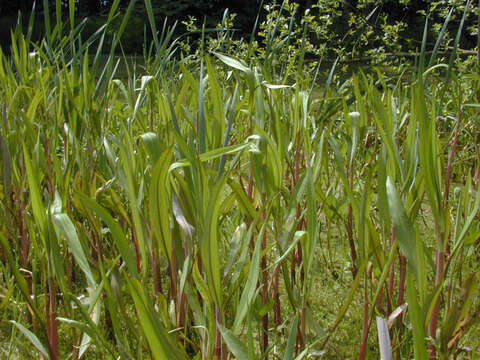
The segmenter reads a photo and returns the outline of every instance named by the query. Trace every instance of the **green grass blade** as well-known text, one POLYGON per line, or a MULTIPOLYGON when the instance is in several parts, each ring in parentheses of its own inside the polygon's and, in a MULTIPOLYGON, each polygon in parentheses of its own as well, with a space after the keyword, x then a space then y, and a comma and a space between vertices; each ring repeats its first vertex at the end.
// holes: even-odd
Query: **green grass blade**
POLYGON ((142 275, 145 277, 148 266, 147 247, 144 226, 144 222, 143 222, 139 207, 142 199, 138 199, 137 192, 137 185, 135 179, 138 179, 138 174, 134 173, 134 164, 131 156, 133 156, 133 148, 130 142, 128 142, 129 145, 124 146, 120 146, 120 156, 127 181, 127 196, 129 203, 134 225, 134 229, 131 231, 135 231, 138 243, 138 247, 142 264, 142 275), (125 147, 129 146, 129 150, 125 147))
POLYGON ((157 360, 174 359, 185 359, 180 352, 177 345, 173 344, 166 329, 155 313, 151 303, 148 301, 142 285, 138 280, 126 277, 126 279, 130 293, 134 301, 140 324, 147 339, 153 358, 157 360))
MULTIPOLYGON (((235 87, 231 104, 229 112, 228 120, 225 132, 223 144, 223 146, 225 149, 228 145, 229 138, 233 120, 235 105, 237 96, 238 88, 238 82, 235 87)), ((226 159, 226 155, 222 155, 220 162, 217 178, 220 179, 224 172, 224 170, 226 159)))
POLYGON ((67 214, 61 213, 57 213, 52 215, 52 219, 53 223, 58 230, 63 236, 67 242, 69 248, 80 268, 85 274, 88 280, 89 286, 94 286, 96 282, 92 273, 86 257, 74 226, 67 214))
POLYGON ((206 150, 206 135, 205 112, 204 85, 204 65, 202 59, 201 64, 200 72, 199 91, 198 116, 198 123, 197 123, 199 142, 199 152, 203 154, 206 150))
POLYGON ((171 189, 169 181, 169 170, 170 162, 173 156, 173 148, 171 147, 164 151, 157 161, 153 169, 149 196, 150 202, 150 210, 149 215, 155 240, 157 241, 165 256, 171 261, 172 251, 172 246, 170 226, 169 215, 170 215, 171 193, 171 189))
POLYGON ((429 68, 434 65, 435 59, 436 61, 438 51, 445 35, 446 30, 452 14, 454 8, 452 7, 449 12, 445 20, 441 29, 438 37, 431 55, 427 68, 429 68))
POLYGON ((428 15, 425 19, 425 22, 423 34, 421 46, 420 56, 419 63, 419 75, 423 74, 425 67, 426 46, 427 42, 428 28, 428 15))
POLYGON ((237 337, 234 334, 231 330, 224 328, 222 325, 218 324, 217 325, 227 345, 235 357, 236 359, 243 360, 254 360, 249 358, 248 353, 248 349, 242 341, 237 337))
POLYGON ((461 37, 466 17, 470 4, 471 0, 468 0, 465 6, 465 7, 459 26, 457 30, 456 36, 454 41, 453 48, 449 61, 449 67, 447 73, 447 85, 449 81, 456 57, 457 57, 457 51, 461 37))
POLYGON ((418 302, 416 289, 415 284, 410 271, 407 271, 406 294, 408 305, 408 312, 410 321, 412 325, 413 339, 414 343, 415 355, 415 359, 422 360, 428 359, 427 349, 425 341, 426 336, 424 316, 422 313, 421 307, 418 302))
POLYGON ((11 323, 17 327, 20 331, 31 343, 46 359, 50 359, 50 357, 46 347, 45 347, 36 335, 24 326, 21 324, 15 321, 11 320, 10 323, 11 323))
POLYGON ((43 10, 45 27, 45 31, 47 40, 50 42, 51 34, 50 12, 49 7, 49 0, 43 0, 43 10))
POLYGON ((248 310, 252 304, 254 295, 255 295, 258 281, 260 273, 260 252, 263 232, 265 231, 265 226, 262 226, 262 228, 258 236, 257 236, 255 248, 250 262, 250 267, 248 277, 240 299, 239 306, 237 309, 234 322, 232 329, 235 334, 238 334, 242 325, 244 319, 247 314, 248 310))
POLYGON ((96 202, 78 191, 76 194, 85 206, 91 210, 105 222, 110 230, 113 239, 125 263, 130 274, 136 278, 139 276, 134 255, 134 251, 132 251, 132 246, 129 244, 121 227, 107 211, 107 210, 96 202))
POLYGON ((42 198, 38 181, 40 174, 36 171, 35 171, 26 145, 23 141, 23 154, 25 163, 25 167, 29 188, 33 215, 38 226, 40 231, 40 236, 44 246, 46 246, 47 232, 47 221, 46 210, 42 198))
POLYGON ((417 280, 419 279, 419 268, 417 255, 416 251, 417 245, 416 235, 414 226, 408 217, 404 208, 401 200, 390 177, 387 177, 387 192, 389 208, 393 222, 396 236, 398 239, 400 249, 407 259, 407 264, 417 280))
POLYGON ((152 33, 155 46, 156 47, 157 55, 160 55, 160 47, 161 49, 160 43, 158 37, 157 30, 155 22, 155 18, 152 7, 151 0, 145 0, 145 6, 152 33))
POLYGON ((283 359, 284 360, 293 360, 295 348, 297 337, 299 318, 298 316, 295 316, 290 328, 290 330, 287 342, 285 353, 283 359))

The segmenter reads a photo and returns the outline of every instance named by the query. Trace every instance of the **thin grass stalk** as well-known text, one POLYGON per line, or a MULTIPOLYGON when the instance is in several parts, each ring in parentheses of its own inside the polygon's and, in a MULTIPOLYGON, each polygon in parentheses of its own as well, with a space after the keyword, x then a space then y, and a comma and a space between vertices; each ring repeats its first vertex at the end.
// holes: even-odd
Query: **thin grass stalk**
POLYGON ((163 295, 162 279, 162 275, 160 269, 159 258, 157 254, 157 250, 158 251, 156 246, 154 246, 152 250, 152 264, 153 270, 154 284, 154 288, 155 294, 159 294, 163 295))
MULTIPOLYGON (((406 258, 399 252, 398 259, 399 257, 399 276, 398 291, 397 306, 403 305, 405 296, 406 284, 406 258)), ((398 332, 398 337, 397 341, 398 345, 402 344, 402 333, 403 323, 400 317, 397 320, 396 325, 398 332)), ((401 359, 400 349, 399 345, 397 348, 397 359, 401 359)))
MULTIPOLYGON (((442 282, 445 275, 444 271, 445 267, 445 255, 446 255, 444 250, 437 250, 435 256, 435 275, 434 286, 436 287, 442 282)), ((428 326, 428 332, 431 337, 435 339, 436 338, 437 324, 439 318, 440 308, 440 297, 435 302, 435 303, 430 320, 428 326)), ((437 359, 437 352, 434 344, 429 344, 430 355, 430 359, 433 360, 437 359)), ((439 229, 437 223, 435 226, 435 235, 437 244, 442 241, 441 238, 442 235, 439 229)))
MULTIPOLYGON (((349 244, 350 248, 350 252, 352 264, 352 276, 354 280, 358 272, 357 266, 356 264, 357 260, 357 256, 354 238, 353 233, 353 209, 351 200, 348 205, 347 222, 346 227, 349 244)), ((351 166, 347 166, 347 175, 349 183, 350 189, 351 187, 353 191, 353 165, 351 166)))
MULTIPOLYGON (((461 115, 460 108, 461 110, 461 97, 459 94, 458 99, 458 109, 456 123, 454 131, 454 135, 449 145, 450 145, 448 156, 446 171, 446 175, 444 195, 443 203, 444 211, 447 212, 449 205, 449 201, 450 187, 451 177, 453 169, 453 162, 454 156, 457 146, 460 133, 461 115)), ((450 245, 447 241, 446 248, 446 255, 448 256, 450 252, 450 245)))
POLYGON ((300 312, 299 330, 298 339, 298 352, 300 352, 304 351, 305 347, 306 339, 306 306, 303 302, 300 312))
POLYGON ((53 277, 49 276, 48 279, 48 290, 47 292, 48 300, 46 303, 48 318, 48 334, 50 354, 51 360, 57 360, 59 355, 58 348, 58 332, 56 320, 57 315, 56 310, 56 290, 55 283, 53 277))
POLYGON ((367 276, 364 276, 364 282, 363 305, 363 319, 362 324, 361 341, 359 355, 359 360, 365 360, 367 353, 367 347, 368 335, 371 322, 369 318, 368 288, 367 276))
POLYGON ((222 325, 222 316, 218 307, 216 307, 215 310, 215 318, 217 326, 216 327, 216 334, 215 341, 214 356, 216 359, 220 359, 222 360, 224 359, 226 355, 223 342, 222 340, 222 336, 219 328, 218 325, 222 325))
MULTIPOLYGON (((266 253, 267 243, 267 233, 265 230, 263 234, 262 241, 261 250, 263 255, 261 259, 260 271, 262 275, 262 306, 266 306, 269 303, 268 288, 267 255, 266 253)), ((268 325, 269 324, 268 317, 268 311, 262 318, 262 349, 264 353, 267 351, 268 347, 269 340, 268 325)), ((264 210, 263 217, 263 221, 266 222, 266 210, 264 210)), ((264 195, 263 197, 263 203, 267 203, 264 195)), ((265 358, 268 360, 268 354, 265 354, 265 358)))
MULTIPOLYGON (((394 291, 395 281, 395 261, 393 261, 390 267, 389 276, 388 286, 387 291, 387 313, 391 315, 392 309, 393 295, 394 291)), ((395 241, 395 233, 393 225, 391 227, 391 237, 390 246, 392 247, 395 241)))
POLYGON ((281 325, 281 306, 280 301, 279 282, 280 264, 279 264, 275 266, 273 277, 273 286, 274 308, 274 323, 277 328, 281 325))

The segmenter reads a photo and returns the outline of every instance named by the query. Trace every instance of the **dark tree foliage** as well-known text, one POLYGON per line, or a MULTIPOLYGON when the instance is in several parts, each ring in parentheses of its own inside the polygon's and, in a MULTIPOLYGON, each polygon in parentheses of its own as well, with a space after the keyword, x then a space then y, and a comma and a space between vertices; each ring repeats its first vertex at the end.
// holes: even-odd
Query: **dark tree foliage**
POLYGON ((0 16, 15 14, 19 11, 23 12, 27 12, 31 9, 33 1, 29 0, 1 0, 0 3, 0 16))
MULTIPOLYGON (((261 5, 271 3, 281 3, 281 0, 157 0, 150 0, 159 26, 167 17, 171 23, 176 20, 182 21, 193 15, 197 20, 197 25, 205 22, 207 27, 218 24, 226 8, 232 13, 236 13, 235 26, 241 36, 246 36, 252 31, 257 16, 260 10, 260 22, 265 17, 261 5)), ((442 2, 437 0, 412 0, 408 1, 394 0, 343 0, 339 6, 342 16, 336 18, 334 25, 339 34, 346 34, 351 27, 351 15, 356 15, 356 18, 365 18, 374 9, 379 9, 367 22, 378 24, 384 16, 388 24, 403 23, 407 28, 406 32, 408 40, 419 42, 425 19, 425 15, 429 8, 435 9, 436 4, 444 4, 438 7, 448 8, 449 1, 442 2)), ((17 12, 22 12, 24 23, 32 10, 33 0, 0 0, 0 43, 4 48, 9 42, 9 30, 17 24, 17 12)), ((130 20, 129 28, 124 37, 126 47, 125 51, 140 52, 137 39, 144 36, 143 29, 148 27, 145 5, 145 0, 136 0, 134 12, 130 20), (132 49, 128 44, 128 36, 132 37, 131 42, 132 49)), ((93 31, 100 26, 114 0, 75 0, 76 8, 76 14, 78 18, 89 17, 89 25, 93 31)), ((289 0, 299 4, 298 19, 304 14, 305 10, 321 2, 317 0, 289 0)), ((431 23, 442 23, 444 14, 436 10, 431 19, 431 23)), ((36 0, 36 10, 37 16, 41 17, 44 0, 36 0)), ((475 45, 475 39, 470 37, 467 44, 460 44, 472 49, 475 45)), ((458 16, 450 25, 452 34, 458 25, 458 16)), ((324 6, 328 8, 332 4, 340 2, 333 0, 324 0, 324 6)), ((121 0, 121 8, 125 9, 129 4, 131 0, 121 0)), ((62 0, 66 16, 68 12, 68 0, 62 0)), ((47 0, 51 5, 51 12, 55 7, 56 0, 47 0)), ((41 37, 41 21, 36 21, 40 26, 36 35, 41 37)), ((176 29, 181 32, 181 26, 176 29)), ((313 9, 312 14, 317 13, 313 9)))
MULTIPOLYGON (((240 12, 248 11, 249 12, 256 12, 261 1, 257 0, 151 0, 152 6, 157 9, 164 9, 166 13, 176 14, 187 12, 206 15, 211 13, 212 9, 216 11, 221 8, 228 8, 240 12)), ((24 13, 30 11, 34 2, 31 0, 0 0, 0 16, 15 14, 19 11, 24 13)), ((113 0, 76 0, 77 11, 83 14, 94 15, 104 8, 108 8, 113 2, 113 0)), ((124 7, 128 6, 130 0, 122 0, 120 4, 124 7)), ((37 1, 37 8, 41 8, 43 0, 37 1)), ((49 4, 55 5, 55 0, 49 0, 49 4)), ((62 1, 64 6, 68 6, 68 1, 62 1)), ((136 1, 141 4, 144 1, 136 1)))

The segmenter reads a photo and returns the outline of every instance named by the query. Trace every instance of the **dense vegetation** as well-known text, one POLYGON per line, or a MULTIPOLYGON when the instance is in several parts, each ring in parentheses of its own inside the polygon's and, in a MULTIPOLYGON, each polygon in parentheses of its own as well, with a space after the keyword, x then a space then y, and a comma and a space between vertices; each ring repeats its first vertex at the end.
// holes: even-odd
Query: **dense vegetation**
MULTIPOLYGON (((458 53, 472 5, 448 9, 444 23, 424 20, 421 43, 412 63, 388 54, 387 67, 347 68, 347 47, 329 48, 312 42, 312 34, 330 35, 334 28, 289 2, 266 6, 266 17, 258 22, 251 37, 238 38, 233 30, 234 16, 226 11, 218 26, 208 27, 187 20, 188 36, 177 36, 178 28, 156 21, 153 0, 143 1, 152 42, 144 44, 141 59, 122 55, 122 42, 138 2, 131 2, 120 12, 120 0, 113 2, 99 31, 83 34, 85 23, 76 18, 74 2, 64 10, 60 1, 42 15, 46 38, 34 42, 34 13, 24 30, 22 22, 12 31, 9 52, 0 51, 0 358, 89 359, 244 359, 371 358, 426 359, 475 358, 480 356, 479 241, 480 237, 479 140, 480 76, 476 57, 458 53)), ((359 27, 347 36, 358 37, 368 52, 369 26, 359 27)), ((387 58, 385 49, 372 48, 370 55, 387 58)))
MULTIPOLYGON (((307 57, 314 57, 327 52, 329 57, 340 56, 349 62, 365 62, 383 63, 387 61, 404 61, 403 56, 420 50, 425 14, 429 16, 432 25, 428 30, 427 43, 432 47, 440 32, 442 24, 451 9, 453 9, 445 34, 444 47, 452 47, 453 36, 460 23, 465 5, 464 0, 307 0, 291 0, 281 9, 287 24, 279 23, 279 30, 286 30, 291 26, 288 15, 294 15, 297 24, 302 19, 309 24, 305 29, 301 26, 291 34, 297 39, 305 38, 315 48, 307 49, 307 57)), ((207 29, 212 28, 221 23, 226 9, 233 15, 229 24, 237 39, 242 37, 249 39, 251 35, 261 38, 261 33, 254 31, 256 21, 263 22, 267 16, 276 17, 282 1, 274 0, 150 0, 151 6, 157 28, 162 28, 165 18, 170 26, 177 22, 175 36, 198 35, 192 27, 192 23, 201 28, 204 23, 207 29)), ((41 40, 46 32, 43 20, 43 13, 58 9, 66 20, 70 15, 70 9, 74 9, 75 20, 79 23, 85 19, 82 29, 84 36, 93 34, 107 19, 113 0, 61 0, 57 9, 55 0, 1 0, 0 5, 0 45, 4 47, 4 51, 9 51, 10 31, 18 22, 18 11, 23 12, 23 27, 28 28, 28 16, 32 11, 33 3, 37 16, 33 40, 41 40)), ((146 21, 148 16, 144 0, 135 0, 122 39, 122 50, 128 54, 143 54, 143 45, 153 40, 146 21)), ((463 36, 460 40, 460 48, 468 53, 476 46, 479 10, 473 3, 466 14, 463 36)), ((130 0, 120 0, 117 11, 117 19, 111 23, 111 32, 117 31, 121 21, 121 14, 125 13, 131 4, 130 0)), ((70 29, 64 28, 65 33, 70 29)))

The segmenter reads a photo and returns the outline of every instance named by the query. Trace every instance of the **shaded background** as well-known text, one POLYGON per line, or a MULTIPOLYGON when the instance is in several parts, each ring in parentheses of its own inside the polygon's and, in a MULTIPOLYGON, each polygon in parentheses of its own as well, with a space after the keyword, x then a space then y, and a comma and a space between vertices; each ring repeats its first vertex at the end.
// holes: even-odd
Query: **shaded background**
MULTIPOLYGON (((402 36, 405 40, 404 51, 413 50, 412 41, 420 43, 424 24, 426 11, 433 6, 445 8, 465 3, 465 1, 446 0, 442 1, 424 0, 316 0, 291 0, 299 4, 299 14, 303 14, 304 10, 320 2, 327 4, 340 3, 341 16, 335 20, 336 35, 342 36, 349 31, 348 19, 351 12, 362 18, 366 19, 368 15, 376 6, 380 9, 367 21, 373 24, 379 21, 379 17, 386 17, 388 23, 404 22, 408 26, 402 36)), ((221 21, 224 11, 228 8, 231 13, 236 13, 235 26, 238 36, 249 36, 253 28, 257 14, 261 23, 265 18, 264 5, 276 2, 271 0, 224 0, 151 0, 157 22, 160 26, 167 17, 170 25, 177 21, 186 21, 189 16, 195 16, 198 27, 205 21, 206 27, 213 27, 221 21)), ((34 2, 30 0, 0 0, 0 45, 5 53, 9 53, 10 31, 18 22, 18 13, 22 13, 22 23, 26 27, 34 2)), ((123 50, 129 54, 142 54, 143 39, 151 40, 148 21, 143 0, 137 0, 133 15, 122 38, 123 50)), ((76 0, 76 16, 78 20, 89 18, 84 31, 85 36, 92 34, 103 24, 113 0, 76 0)), ((479 21, 473 14, 467 18, 466 30, 462 39, 461 49, 473 49, 476 45, 476 35, 474 29, 479 21)), ((43 0, 36 1, 36 19, 34 40, 42 39, 43 33, 43 0)), ((432 17, 432 23, 443 21, 442 12, 437 10, 432 17)), ((458 26, 459 16, 449 24, 452 34, 458 26)), ((124 11, 129 4, 129 0, 121 0, 120 11, 124 11)), ((180 24, 177 28, 178 35, 185 33, 186 27, 180 24)), ((63 0, 65 17, 68 13, 68 0, 63 0)), ((52 13, 55 8, 55 0, 47 0, 50 4, 52 13)), ((472 9, 479 5, 473 0, 472 9)))

